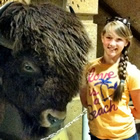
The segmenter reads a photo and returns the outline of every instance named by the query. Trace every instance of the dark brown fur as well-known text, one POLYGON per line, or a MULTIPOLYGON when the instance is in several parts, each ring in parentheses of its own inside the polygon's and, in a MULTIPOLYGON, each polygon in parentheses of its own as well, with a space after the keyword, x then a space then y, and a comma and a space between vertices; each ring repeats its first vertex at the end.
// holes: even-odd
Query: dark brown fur
POLYGON ((1 98, 5 99, 11 104, 15 106, 18 110, 20 115, 26 132, 30 137, 34 137, 47 136, 50 128, 43 128, 46 130, 42 130, 39 125, 39 114, 43 111, 47 109, 54 109, 60 111, 65 111, 67 105, 78 92, 79 90, 79 85, 81 81, 81 75, 83 67, 86 62, 86 57, 91 45, 90 41, 81 23, 76 16, 69 13, 53 5, 49 4, 44 4, 36 6, 32 5, 24 5, 20 3, 13 3, 6 9, 0 18, 0 32, 3 36, 9 43, 10 49, 5 48, 2 46, 0 46, 0 67, 4 73, 1 77, 3 82, 2 87, 2 91, 1 98), (30 69, 24 65, 25 62, 29 63, 29 67, 30 65, 34 69, 30 69))

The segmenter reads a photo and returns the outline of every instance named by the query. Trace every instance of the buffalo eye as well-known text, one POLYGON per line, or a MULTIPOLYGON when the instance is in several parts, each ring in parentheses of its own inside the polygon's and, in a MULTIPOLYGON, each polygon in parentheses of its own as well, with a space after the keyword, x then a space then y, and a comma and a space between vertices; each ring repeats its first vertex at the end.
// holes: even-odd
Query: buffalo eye
POLYGON ((24 66, 24 70, 27 72, 34 72, 34 70, 30 65, 26 64, 24 66))
POLYGON ((34 63, 30 61, 26 61, 28 60, 24 61, 23 61, 20 68, 20 71, 25 74, 39 74, 40 72, 40 68, 34 63))

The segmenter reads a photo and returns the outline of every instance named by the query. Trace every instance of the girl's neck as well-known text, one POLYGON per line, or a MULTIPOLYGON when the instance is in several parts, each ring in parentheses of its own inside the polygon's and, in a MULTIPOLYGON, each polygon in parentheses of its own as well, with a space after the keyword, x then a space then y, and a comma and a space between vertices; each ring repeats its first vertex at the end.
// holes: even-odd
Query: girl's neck
POLYGON ((120 59, 120 57, 114 58, 109 58, 104 55, 101 60, 102 63, 107 64, 112 64, 119 63, 120 59))

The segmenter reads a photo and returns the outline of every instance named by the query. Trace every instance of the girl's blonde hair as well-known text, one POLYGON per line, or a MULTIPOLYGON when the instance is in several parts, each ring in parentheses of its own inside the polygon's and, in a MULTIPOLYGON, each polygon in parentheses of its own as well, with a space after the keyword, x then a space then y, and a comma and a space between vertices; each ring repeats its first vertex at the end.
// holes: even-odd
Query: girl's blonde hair
MULTIPOLYGON (((133 38, 132 33, 130 29, 130 22, 127 21, 127 22, 124 23, 123 20, 125 19, 121 18, 117 19, 114 19, 113 21, 113 19, 106 24, 102 32, 102 36, 103 35, 107 32, 113 31, 119 36, 127 40, 128 41, 128 45, 123 49, 118 68, 118 73, 120 80, 120 82, 117 88, 114 93, 113 100, 113 101, 118 102, 122 99, 122 94, 124 91, 124 86, 126 78, 127 73, 126 69, 127 65, 128 60, 129 62, 128 53, 128 49, 131 43, 132 38, 132 36, 133 38), (122 19, 120 20, 118 19, 122 19)), ((125 20, 126 21, 126 18, 125 20)))

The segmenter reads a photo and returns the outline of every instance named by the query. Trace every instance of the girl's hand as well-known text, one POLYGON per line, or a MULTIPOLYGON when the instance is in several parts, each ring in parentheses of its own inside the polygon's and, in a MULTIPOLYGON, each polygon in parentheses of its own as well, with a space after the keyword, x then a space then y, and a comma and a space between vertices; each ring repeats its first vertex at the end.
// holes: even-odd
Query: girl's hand
POLYGON ((80 90, 80 99, 82 104, 86 109, 87 107, 87 90, 86 85, 84 88, 83 86, 80 90))
POLYGON ((130 106, 131 111, 135 119, 140 119, 140 89, 136 90, 134 90, 130 92, 130 93, 132 100, 134 106, 130 106))

